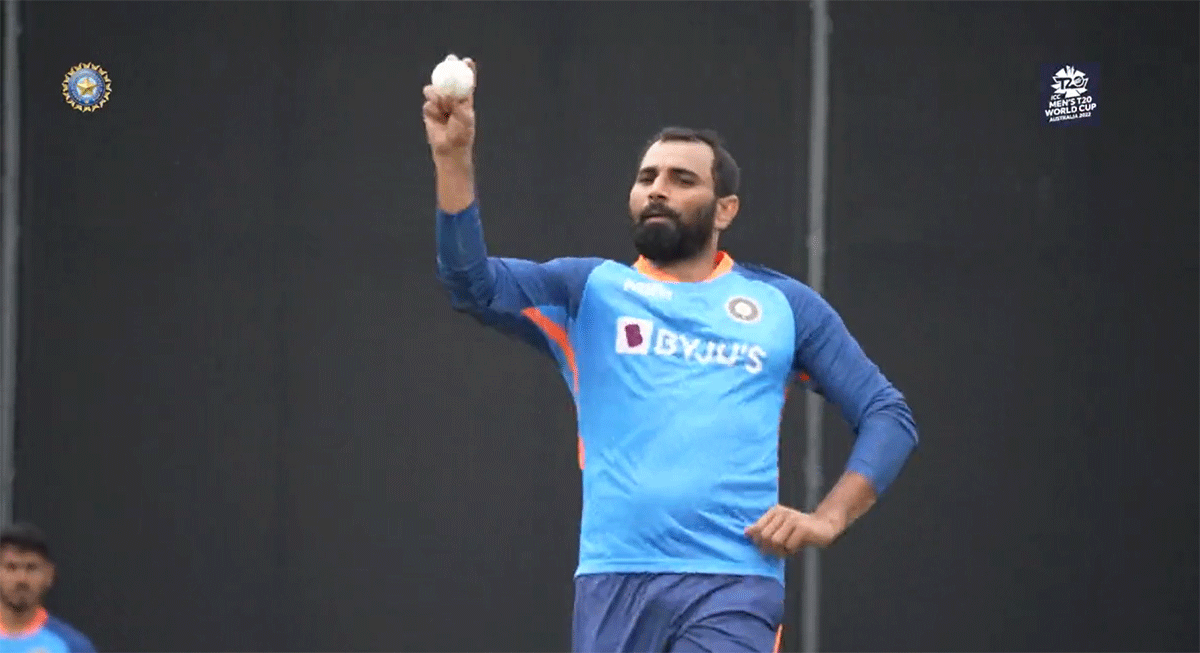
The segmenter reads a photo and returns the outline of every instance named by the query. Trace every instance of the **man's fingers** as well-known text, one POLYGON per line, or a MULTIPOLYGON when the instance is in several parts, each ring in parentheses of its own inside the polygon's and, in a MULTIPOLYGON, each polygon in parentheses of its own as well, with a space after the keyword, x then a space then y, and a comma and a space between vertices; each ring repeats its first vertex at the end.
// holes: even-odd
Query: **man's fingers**
POLYGON ((772 543, 779 549, 789 554, 793 549, 789 546, 789 542, 793 539, 797 531, 802 531, 795 523, 790 520, 786 520, 780 524, 771 536, 772 543))
POLYGON ((772 545, 768 543, 763 543, 758 545, 758 550, 764 554, 778 557, 782 557, 782 552, 772 545))
POLYGON ((765 553, 781 556, 790 556, 808 544, 822 544, 822 534, 815 529, 815 524, 810 516, 779 506, 774 506, 756 522, 745 530, 746 535, 765 553))
POLYGON ((797 524, 788 534, 783 544, 785 548, 790 554, 795 552, 811 541, 811 530, 805 527, 801 524, 797 524))
POLYGON ((768 523, 764 525, 761 535, 764 539, 776 541, 781 530, 787 527, 789 520, 789 515, 788 511, 777 507, 771 511, 771 515, 768 523))
POLYGON ((478 76, 477 67, 475 61, 469 57, 462 60, 472 70, 473 76, 473 82, 471 90, 465 99, 467 105, 470 107, 474 107, 474 95, 478 85, 478 76))
POLYGON ((448 125, 451 115, 443 111, 440 106, 433 103, 427 102, 423 108, 423 116, 424 120, 427 125, 435 125, 440 129, 445 129, 448 125))
POLYGON ((780 543, 773 540, 772 541, 766 542, 760 547, 764 552, 778 557, 785 557, 789 555, 789 551, 780 543))
POLYGON ((765 514, 748 530, 747 534, 764 553, 776 555, 780 554, 775 538, 775 534, 786 522, 786 513, 774 507, 765 514))
POLYGON ((767 542, 778 555, 787 556, 795 552, 807 537, 805 523, 796 519, 794 514, 785 512, 783 518, 773 525, 773 529, 770 533, 767 542))
POLYGON ((745 530, 746 535, 754 538, 758 538, 767 524, 771 522, 776 512, 774 507, 772 508, 765 513, 753 524, 745 530))
POLYGON ((437 92, 432 85, 426 85, 423 90, 427 103, 431 103, 445 116, 449 115, 453 110, 454 100, 443 95, 437 92))
POLYGON ((472 125, 474 117, 473 110, 468 98, 453 101, 450 108, 450 113, 468 125, 472 125))

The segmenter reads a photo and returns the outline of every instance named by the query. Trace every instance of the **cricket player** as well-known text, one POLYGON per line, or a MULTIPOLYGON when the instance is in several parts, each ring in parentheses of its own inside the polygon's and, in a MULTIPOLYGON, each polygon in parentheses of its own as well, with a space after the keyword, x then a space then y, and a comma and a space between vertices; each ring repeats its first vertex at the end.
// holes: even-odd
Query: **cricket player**
POLYGON ((93 653, 95 649, 89 639, 70 625, 48 613, 42 601, 54 582, 55 570, 45 537, 39 529, 31 524, 17 523, 0 532, 0 653, 93 653))
POLYGON ((596 258, 563 258, 542 262, 488 256, 473 173, 474 92, 462 99, 443 97, 427 85, 423 113, 436 174, 437 270, 455 308, 554 357, 576 401, 583 500, 573 623, 573 649, 578 652, 673 651, 778 651, 784 607, 785 558, 807 546, 827 547, 868 510, 899 474, 918 437, 904 398, 869 360, 829 303, 801 282, 766 268, 738 262, 719 248, 719 237, 738 215, 739 168, 714 132, 669 128, 651 139, 637 167, 629 197, 632 239, 639 256, 632 264, 596 258), (844 473, 813 513, 778 505, 778 440, 787 387, 795 382, 807 384, 837 406, 857 437, 844 473))

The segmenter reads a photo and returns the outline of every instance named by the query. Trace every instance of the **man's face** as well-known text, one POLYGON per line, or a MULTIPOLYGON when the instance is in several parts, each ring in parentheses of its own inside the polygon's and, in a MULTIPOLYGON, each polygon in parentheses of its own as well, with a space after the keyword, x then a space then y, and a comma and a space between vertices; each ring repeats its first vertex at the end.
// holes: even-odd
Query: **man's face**
POLYGON ((22 551, 10 546, 0 547, 0 599, 6 606, 15 611, 24 611, 41 606, 44 597, 52 584, 54 574, 53 565, 38 553, 29 551, 22 551))
POLYGON ((661 141, 653 143, 644 156, 630 194, 630 211, 634 244, 640 255, 658 263, 669 263, 694 257, 710 242, 714 232, 714 222, 718 207, 712 175, 714 152, 706 143, 679 141, 661 141))

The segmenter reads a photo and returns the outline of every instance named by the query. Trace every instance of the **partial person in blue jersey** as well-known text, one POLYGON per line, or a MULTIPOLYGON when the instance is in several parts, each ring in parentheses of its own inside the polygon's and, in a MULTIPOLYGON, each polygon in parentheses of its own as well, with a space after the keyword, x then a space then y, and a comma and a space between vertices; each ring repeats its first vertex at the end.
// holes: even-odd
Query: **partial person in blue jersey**
POLYGON ((583 499, 573 625, 574 651, 769 651, 778 649, 784 608, 785 558, 807 546, 827 547, 868 510, 897 477, 918 440, 913 418, 904 398, 863 351, 829 303, 803 283, 764 267, 738 262, 719 248, 719 238, 738 214, 739 168, 714 132, 669 128, 653 137, 644 150, 629 195, 630 222, 637 259, 631 263, 592 258, 560 258, 544 262, 490 256, 485 245, 473 169, 475 95, 455 101, 425 87, 424 121, 437 175, 437 271, 454 308, 531 345, 556 360, 576 403, 583 499), (788 389, 797 382, 814 389, 837 406, 857 437, 844 472, 812 513, 779 504, 778 428, 788 389))
POLYGON ((89 639, 66 622, 48 613, 43 601, 55 578, 55 568, 45 536, 37 527, 26 523, 16 523, 0 532, 0 653, 94 653, 95 649, 89 639))

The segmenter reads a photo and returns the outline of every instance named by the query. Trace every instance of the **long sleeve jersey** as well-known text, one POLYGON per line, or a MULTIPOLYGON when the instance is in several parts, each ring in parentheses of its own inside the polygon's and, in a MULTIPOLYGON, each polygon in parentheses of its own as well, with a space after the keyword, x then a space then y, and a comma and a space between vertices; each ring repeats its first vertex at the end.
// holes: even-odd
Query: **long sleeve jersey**
POLYGON ((800 281, 766 268, 736 262, 726 253, 719 254, 714 272, 701 282, 681 282, 667 277, 642 258, 631 264, 598 258, 560 258, 544 262, 488 256, 477 202, 458 214, 437 213, 438 273, 454 308, 553 357, 574 398, 579 432, 583 501, 577 574, 620 572, 739 574, 784 578, 784 560, 759 551, 743 532, 778 501, 780 423, 788 388, 799 380, 837 406, 857 437, 846 469, 862 473, 880 495, 894 481, 918 440, 913 418, 903 397, 862 350, 831 305, 800 281))

